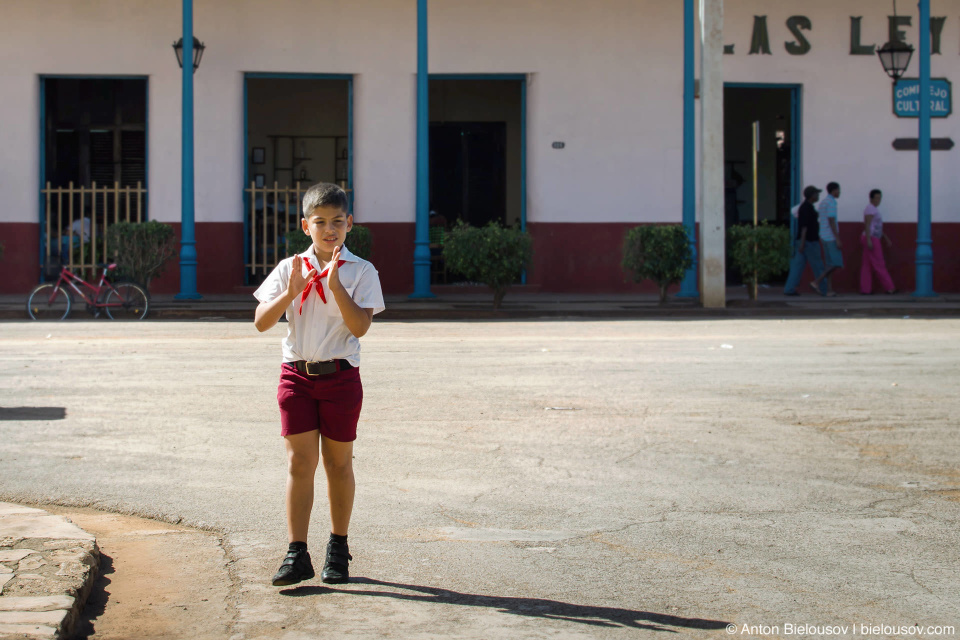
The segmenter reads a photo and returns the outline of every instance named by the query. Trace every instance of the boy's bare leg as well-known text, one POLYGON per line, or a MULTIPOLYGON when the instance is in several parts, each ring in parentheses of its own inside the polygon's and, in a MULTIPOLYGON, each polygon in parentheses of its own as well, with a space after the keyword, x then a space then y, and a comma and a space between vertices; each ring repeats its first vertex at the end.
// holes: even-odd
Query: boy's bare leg
POLYGON ((331 532, 337 535, 347 536, 355 495, 355 480, 352 463, 353 455, 353 442, 339 442, 321 436, 321 451, 327 479, 329 501, 332 526, 331 532))
POLYGON ((288 472, 286 492, 286 502, 289 542, 301 541, 306 543, 314 495, 314 479, 319 460, 319 429, 304 433, 284 437, 288 456, 288 472))

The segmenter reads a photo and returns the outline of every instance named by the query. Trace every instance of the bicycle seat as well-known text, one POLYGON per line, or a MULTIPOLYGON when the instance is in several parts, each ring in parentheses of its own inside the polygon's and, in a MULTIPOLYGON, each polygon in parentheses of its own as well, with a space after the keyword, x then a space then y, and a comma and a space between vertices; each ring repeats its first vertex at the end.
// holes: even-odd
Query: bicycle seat
POLYGON ((106 264, 104 263, 99 263, 98 262, 97 267, 106 269, 109 271, 115 270, 116 269, 118 265, 115 263, 106 264))

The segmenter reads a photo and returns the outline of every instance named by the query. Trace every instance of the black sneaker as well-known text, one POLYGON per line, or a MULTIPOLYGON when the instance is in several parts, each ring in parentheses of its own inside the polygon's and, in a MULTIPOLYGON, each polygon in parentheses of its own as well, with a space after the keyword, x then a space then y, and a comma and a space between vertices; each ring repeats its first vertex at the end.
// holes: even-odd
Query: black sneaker
POLYGON ((332 539, 328 542, 325 563, 321 576, 322 582, 329 584, 340 584, 349 582, 349 577, 348 562, 352 560, 347 543, 343 542, 338 542, 332 539))
POLYGON ((287 586, 299 583, 304 580, 308 580, 314 578, 315 574, 309 553, 305 549, 299 550, 294 550, 290 549, 287 553, 280 568, 274 576, 272 580, 273 586, 287 586))

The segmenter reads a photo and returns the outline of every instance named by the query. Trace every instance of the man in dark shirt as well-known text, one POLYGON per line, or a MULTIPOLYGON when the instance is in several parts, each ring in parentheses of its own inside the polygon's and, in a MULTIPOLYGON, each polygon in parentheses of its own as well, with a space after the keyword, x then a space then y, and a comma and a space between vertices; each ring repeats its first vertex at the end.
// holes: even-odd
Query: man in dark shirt
MULTIPOLYGON (((809 262, 815 278, 819 279, 823 269, 819 231, 819 215, 814 205, 819 199, 821 190, 813 186, 809 186, 804 189, 804 201, 799 208, 796 242, 796 249, 791 264, 788 278, 784 290, 784 294, 790 296, 798 296, 797 287, 808 262, 809 262)), ((820 279, 818 292, 826 296, 827 288, 825 280, 820 279)))

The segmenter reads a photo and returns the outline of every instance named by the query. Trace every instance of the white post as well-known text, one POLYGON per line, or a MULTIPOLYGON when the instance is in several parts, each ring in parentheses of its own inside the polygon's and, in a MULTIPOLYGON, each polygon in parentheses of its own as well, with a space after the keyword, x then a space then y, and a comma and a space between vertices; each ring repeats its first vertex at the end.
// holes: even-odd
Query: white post
POLYGON ((708 308, 724 308, 726 301, 725 246, 724 137, 723 92, 724 86, 722 66, 723 58, 723 0, 700 0, 701 44, 701 88, 700 95, 701 117, 701 196, 699 213, 701 246, 700 250, 701 304, 708 308))

